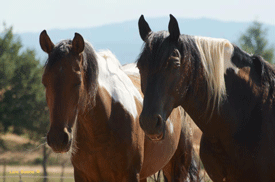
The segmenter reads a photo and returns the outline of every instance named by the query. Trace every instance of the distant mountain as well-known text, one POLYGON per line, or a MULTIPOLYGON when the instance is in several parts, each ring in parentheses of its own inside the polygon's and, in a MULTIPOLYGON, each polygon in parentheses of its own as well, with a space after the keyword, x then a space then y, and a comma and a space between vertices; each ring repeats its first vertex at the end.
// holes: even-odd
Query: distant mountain
MULTIPOLYGON (((47 31, 53 42, 56 43, 64 39, 73 39, 75 31, 79 33, 94 46, 95 50, 105 49, 109 49, 115 54, 122 64, 128 63, 136 61, 142 47, 142 42, 139 36, 138 26, 137 24, 138 20, 134 20, 121 23, 111 24, 98 27, 78 29, 80 28, 60 30, 55 29, 47 31)), ((186 34, 228 39, 229 40, 236 44, 241 34, 245 32, 251 22, 227 22, 204 18, 198 19, 190 19, 178 18, 181 33, 186 34)), ((35 33, 26 33, 18 34, 21 39, 23 46, 36 50, 37 57, 40 58, 42 63, 45 62, 47 55, 41 49, 39 43, 39 37, 40 31, 35 33)), ((145 18, 153 31, 167 30, 168 26, 169 18, 145 18)), ((264 28, 268 28, 268 40, 270 44, 275 44, 275 26, 264 24, 264 28)))

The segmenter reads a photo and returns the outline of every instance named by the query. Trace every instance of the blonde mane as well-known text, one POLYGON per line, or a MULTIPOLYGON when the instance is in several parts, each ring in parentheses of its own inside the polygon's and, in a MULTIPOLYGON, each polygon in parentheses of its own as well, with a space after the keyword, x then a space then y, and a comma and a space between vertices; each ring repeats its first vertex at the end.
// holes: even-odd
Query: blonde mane
POLYGON ((212 97, 213 99, 213 109, 216 103, 217 103, 218 108, 223 99, 226 94, 226 90, 224 76, 225 72, 227 68, 233 66, 231 62, 231 57, 234 49, 232 44, 228 40, 224 39, 220 39, 204 37, 199 37, 195 36, 195 41, 198 49, 200 53, 201 61, 203 65, 205 72, 206 79, 208 83, 208 105, 209 107, 209 102, 212 97))

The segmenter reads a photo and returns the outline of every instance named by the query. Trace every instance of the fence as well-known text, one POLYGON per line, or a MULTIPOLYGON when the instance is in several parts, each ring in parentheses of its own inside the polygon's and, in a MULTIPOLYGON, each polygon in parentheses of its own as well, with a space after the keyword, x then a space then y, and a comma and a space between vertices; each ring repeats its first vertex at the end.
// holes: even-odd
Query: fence
POLYGON ((42 166, 7 166, 7 161, 5 160, 0 160, 0 161, 3 165, 2 166, 3 171, 1 176, 0 174, 0 181, 7 182, 14 182, 12 181, 21 182, 33 182, 42 181, 47 182, 45 181, 52 182, 69 182, 74 181, 73 174, 73 170, 71 167, 67 167, 67 170, 66 167, 65 162, 60 164, 62 165, 60 166, 49 166, 48 169, 52 172, 48 172, 48 176, 43 176, 42 169, 41 171, 42 166))

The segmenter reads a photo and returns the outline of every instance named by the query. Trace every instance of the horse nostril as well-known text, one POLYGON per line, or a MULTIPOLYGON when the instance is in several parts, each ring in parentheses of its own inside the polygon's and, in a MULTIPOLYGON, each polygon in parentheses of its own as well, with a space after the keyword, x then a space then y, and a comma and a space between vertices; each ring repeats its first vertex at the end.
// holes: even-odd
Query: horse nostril
POLYGON ((162 117, 159 115, 157 115, 157 117, 156 128, 160 127, 162 124, 162 117))
POLYGON ((63 142, 63 144, 67 144, 69 141, 69 137, 68 133, 64 133, 63 142))

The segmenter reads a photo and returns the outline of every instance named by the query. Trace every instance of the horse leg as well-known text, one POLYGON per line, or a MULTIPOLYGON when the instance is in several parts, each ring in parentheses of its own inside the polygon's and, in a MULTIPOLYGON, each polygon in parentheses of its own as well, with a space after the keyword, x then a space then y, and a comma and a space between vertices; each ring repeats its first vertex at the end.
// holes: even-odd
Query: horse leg
POLYGON ((205 169, 209 176, 214 182, 218 182, 226 180, 226 173, 222 164, 218 157, 219 156, 221 155, 217 150, 215 146, 214 147, 215 143, 212 142, 203 134, 201 138, 200 149, 200 157, 203 163, 205 169))
POLYGON ((179 142, 178 147, 174 155, 167 165, 163 168, 164 177, 165 176, 167 181, 172 182, 181 181, 181 182, 186 180, 188 176, 189 169, 191 164, 193 149, 191 141, 189 136, 186 130, 182 129, 179 142))

